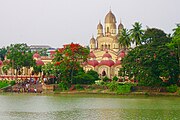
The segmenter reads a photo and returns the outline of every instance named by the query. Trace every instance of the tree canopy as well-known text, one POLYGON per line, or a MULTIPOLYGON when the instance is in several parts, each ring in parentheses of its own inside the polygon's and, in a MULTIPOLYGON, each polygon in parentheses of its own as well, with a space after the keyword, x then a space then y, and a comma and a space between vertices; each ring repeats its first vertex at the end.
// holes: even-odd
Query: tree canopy
POLYGON ((178 59, 176 53, 165 44, 169 43, 171 41, 171 37, 170 37, 165 33, 161 30, 154 28, 148 28, 145 32, 145 33, 143 37, 145 42, 145 44, 139 46, 129 52, 127 56, 123 59, 122 63, 122 67, 123 67, 120 71, 120 75, 128 76, 131 79, 138 80, 138 81, 140 85, 153 86, 158 86, 162 85, 163 81, 168 81, 169 84, 176 84, 178 81, 178 76, 179 72, 178 65, 178 59))
POLYGON ((89 51, 88 49, 83 47, 78 44, 70 43, 72 44, 65 45, 64 48, 58 49, 56 52, 55 56, 53 60, 53 64, 54 66, 49 69, 53 69, 52 71, 47 69, 49 68, 47 66, 45 71, 44 69, 44 72, 48 74, 50 73, 52 74, 62 81, 66 82, 67 83, 73 83, 73 80, 74 76, 79 72, 77 71, 81 69, 80 64, 85 61, 86 61, 87 57, 88 57, 89 51))
POLYGON ((33 56, 31 52, 29 46, 28 48, 27 44, 11 44, 11 45, 7 47, 8 52, 7 55, 7 59, 11 60, 10 61, 10 63, 8 65, 12 68, 17 70, 18 73, 22 67, 28 67, 28 68, 34 65, 35 64, 35 60, 34 62, 32 55, 33 56))

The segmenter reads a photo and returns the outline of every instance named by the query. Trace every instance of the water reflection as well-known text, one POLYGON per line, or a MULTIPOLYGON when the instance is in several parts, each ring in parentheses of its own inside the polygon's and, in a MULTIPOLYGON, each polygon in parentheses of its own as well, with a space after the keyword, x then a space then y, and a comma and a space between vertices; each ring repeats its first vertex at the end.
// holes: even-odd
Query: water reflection
POLYGON ((179 102, 180 98, 172 97, 174 98, 162 97, 154 97, 156 98, 150 97, 146 98, 142 97, 141 98, 135 97, 128 97, 96 96, 79 95, 57 96, 45 96, 23 95, 0 95, 0 120, 131 120, 135 120, 144 119, 142 120, 163 119, 180 119, 180 115, 178 114, 180 111, 180 104, 179 102))

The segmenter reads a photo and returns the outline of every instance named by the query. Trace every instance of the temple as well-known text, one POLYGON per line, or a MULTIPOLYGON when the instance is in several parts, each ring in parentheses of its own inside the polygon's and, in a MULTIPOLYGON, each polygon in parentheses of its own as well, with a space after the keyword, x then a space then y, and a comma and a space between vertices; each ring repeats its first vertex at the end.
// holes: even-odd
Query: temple
POLYGON ((120 69, 121 67, 121 62, 122 58, 126 55, 126 51, 119 45, 119 41, 118 38, 120 37, 122 29, 123 29, 123 24, 120 22, 117 28, 116 23, 116 18, 112 11, 110 10, 108 14, 105 17, 104 24, 104 28, 100 21, 99 20, 99 24, 97 26, 97 36, 95 39, 93 35, 91 39, 90 40, 90 46, 89 44, 90 52, 89 57, 86 63, 83 64, 83 67, 85 71, 92 70, 90 69, 97 71, 101 78, 102 77, 106 76, 111 79, 115 76, 119 77, 118 76, 119 67, 120 69))

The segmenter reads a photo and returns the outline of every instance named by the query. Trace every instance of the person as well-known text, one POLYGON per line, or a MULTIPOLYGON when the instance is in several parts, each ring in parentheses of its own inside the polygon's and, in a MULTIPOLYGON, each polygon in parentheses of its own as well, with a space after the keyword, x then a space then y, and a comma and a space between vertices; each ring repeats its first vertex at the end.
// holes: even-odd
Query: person
POLYGON ((35 87, 34 90, 35 94, 37 91, 37 89, 35 87))

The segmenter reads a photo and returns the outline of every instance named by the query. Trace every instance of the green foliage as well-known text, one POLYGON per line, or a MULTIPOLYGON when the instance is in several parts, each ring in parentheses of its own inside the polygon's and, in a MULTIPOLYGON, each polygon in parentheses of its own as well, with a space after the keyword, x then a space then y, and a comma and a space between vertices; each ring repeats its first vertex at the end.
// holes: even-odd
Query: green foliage
POLYGON ((64 91, 69 89, 68 84, 64 83, 65 82, 60 82, 58 85, 60 89, 60 90, 64 91))
POLYGON ((147 29, 147 31, 145 31, 145 38, 150 41, 145 43, 147 44, 141 45, 130 51, 129 52, 127 56, 123 59, 122 64, 122 69, 120 69, 119 73, 124 76, 128 76, 130 80, 131 79, 138 80, 139 85, 148 86, 161 86, 163 81, 164 80, 168 80, 168 84, 176 84, 178 81, 179 70, 178 67, 178 61, 176 53, 174 53, 172 49, 170 49, 165 45, 172 39, 166 35, 163 31, 153 28, 151 29, 147 29))
POLYGON ((10 85, 12 86, 15 85, 16 81, 15 83, 15 80, 11 80, 13 81, 10 81, 10 85))
POLYGON ((125 47, 123 48, 125 49, 129 47, 131 42, 130 35, 129 31, 127 29, 123 28, 121 34, 119 38, 119 43, 121 47, 125 47))
POLYGON ((99 75, 96 71, 92 70, 88 70, 90 71, 87 71, 87 74, 91 75, 94 79, 95 80, 100 80, 99 75))
POLYGON ((95 74, 95 77, 91 75, 91 72, 85 73, 84 71, 80 71, 77 73, 78 74, 74 76, 73 80, 73 84, 94 84, 97 76, 95 74))
POLYGON ((119 85, 117 88, 117 93, 120 94, 124 94, 132 92, 131 91, 131 89, 132 85, 130 84, 125 84, 123 85, 119 85))
POLYGON ((118 77, 116 76, 114 76, 113 79, 113 81, 118 81, 118 77))
POLYGON ((37 52, 41 55, 39 56, 48 56, 47 51, 47 50, 48 49, 44 48, 39 51, 37 52))
POLYGON ((79 84, 76 84, 75 87, 76 90, 84 90, 83 86, 79 84))
POLYGON ((180 68, 180 24, 177 24, 177 26, 174 30, 173 37, 172 35, 172 40, 168 45, 167 43, 168 47, 169 47, 174 50, 175 53, 177 53, 179 62, 179 70, 180 68))
POLYGON ((135 22, 132 29, 130 30, 132 42, 134 43, 135 41, 136 45, 141 45, 142 43, 142 39, 144 31, 143 29, 142 31, 142 24, 138 22, 135 22))
POLYGON ((173 93, 177 91, 178 90, 178 86, 176 85, 169 85, 171 86, 167 86, 166 88, 168 92, 173 93))
POLYGON ((4 61, 5 56, 7 52, 7 50, 4 46, 3 48, 0 48, 0 60, 4 61))
POLYGON ((32 67, 35 63, 35 62, 32 57, 32 54, 29 47, 28 48, 27 44, 11 44, 11 45, 7 47, 8 52, 7 57, 10 61, 10 63, 8 64, 11 68, 16 69, 17 72, 15 73, 18 74, 21 68, 24 67, 28 67, 28 68, 32 67))
POLYGON ((0 81, 0 88, 3 88, 9 85, 8 81, 0 81))
MULTIPOLYGON (((71 84, 74 82, 78 83, 76 82, 81 78, 85 78, 85 75, 87 78, 91 77, 82 73, 82 76, 79 75, 78 72, 81 69, 80 64, 80 63, 85 61, 86 60, 89 53, 89 51, 88 49, 83 47, 78 44, 70 43, 72 44, 67 45, 62 49, 57 50, 55 57, 53 60, 53 62, 54 66, 55 66, 53 70, 54 76, 59 77, 60 80, 68 83, 71 84)), ((82 82, 81 80, 80 83, 82 82)))
POLYGON ((110 91, 117 91, 119 84, 117 82, 113 81, 108 83, 107 82, 107 86, 110 91))
POLYGON ((108 80, 110 80, 106 75, 103 79, 104 82, 108 82, 108 80))
POLYGON ((118 94, 124 94, 132 92, 131 91, 131 86, 132 88, 133 84, 120 84, 114 81, 107 83, 107 86, 110 91, 115 92, 118 94))

